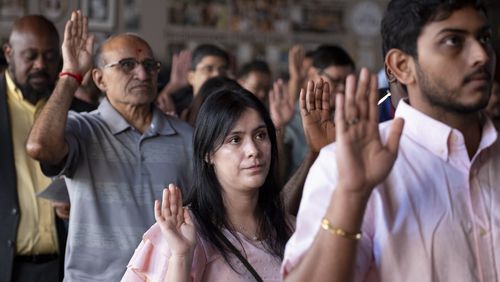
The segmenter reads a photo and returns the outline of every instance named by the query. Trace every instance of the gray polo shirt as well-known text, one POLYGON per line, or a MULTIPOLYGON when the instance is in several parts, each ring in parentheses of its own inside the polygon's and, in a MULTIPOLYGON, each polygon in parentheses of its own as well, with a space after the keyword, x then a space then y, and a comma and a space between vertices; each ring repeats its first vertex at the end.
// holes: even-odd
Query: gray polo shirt
POLYGON ((79 114, 70 112, 67 124, 65 137, 69 147, 69 154, 63 169, 44 166, 44 173, 51 175, 58 174, 65 175, 71 202, 71 208, 65 260, 65 281, 119 281, 126 270, 126 266, 143 234, 155 221, 153 208, 155 199, 161 199, 162 189, 170 183, 176 183, 185 191, 190 185, 192 150, 192 128, 185 122, 165 115, 155 108, 150 128, 142 134, 129 125, 105 98, 96 111, 79 114))

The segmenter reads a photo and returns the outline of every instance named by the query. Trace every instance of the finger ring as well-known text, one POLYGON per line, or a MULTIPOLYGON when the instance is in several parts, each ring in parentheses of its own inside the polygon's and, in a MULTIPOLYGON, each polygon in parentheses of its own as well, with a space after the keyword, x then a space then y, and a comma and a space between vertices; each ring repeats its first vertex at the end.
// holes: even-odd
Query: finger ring
POLYGON ((349 126, 357 124, 359 121, 359 119, 357 118, 353 118, 347 121, 347 125, 349 125, 349 126))

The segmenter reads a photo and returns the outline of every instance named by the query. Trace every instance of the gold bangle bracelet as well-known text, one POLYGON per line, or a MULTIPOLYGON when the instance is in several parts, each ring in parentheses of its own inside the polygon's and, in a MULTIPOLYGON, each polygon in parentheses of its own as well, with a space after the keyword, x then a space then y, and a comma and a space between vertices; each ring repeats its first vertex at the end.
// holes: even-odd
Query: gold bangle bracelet
POLYGON ((353 240, 360 240, 361 238, 361 233, 350 233, 340 228, 336 228, 331 225, 326 217, 322 219, 321 226, 324 230, 328 231, 332 234, 338 236, 353 240))

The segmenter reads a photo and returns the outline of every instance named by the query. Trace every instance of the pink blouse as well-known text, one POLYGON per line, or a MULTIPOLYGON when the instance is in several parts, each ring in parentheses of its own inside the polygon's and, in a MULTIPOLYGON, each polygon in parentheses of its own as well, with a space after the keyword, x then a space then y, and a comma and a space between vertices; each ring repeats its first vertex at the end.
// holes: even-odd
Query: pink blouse
MULTIPOLYGON (((169 256, 171 255, 169 247, 158 225, 154 224, 143 236, 143 239, 135 251, 133 256, 128 264, 126 272, 122 280, 126 282, 147 281, 164 281, 167 272, 169 256)), ((233 265, 239 273, 235 272, 226 262, 218 250, 198 234, 198 243, 195 249, 191 272, 191 281, 255 281, 255 279, 242 263, 235 256, 231 256, 231 261, 233 265)), ((223 230, 224 234, 233 245, 237 247, 240 251, 247 259, 264 281, 281 281, 280 270, 281 260, 272 255, 266 251, 261 241, 253 241, 238 233, 241 245, 228 230, 223 230), (242 244, 244 251, 240 248, 242 244)))

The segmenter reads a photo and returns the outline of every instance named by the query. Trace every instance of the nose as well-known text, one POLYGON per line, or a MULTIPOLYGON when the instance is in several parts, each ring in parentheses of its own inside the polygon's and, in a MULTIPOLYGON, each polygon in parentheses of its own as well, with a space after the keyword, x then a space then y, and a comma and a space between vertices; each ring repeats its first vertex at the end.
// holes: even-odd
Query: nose
POLYGON ((249 158, 258 156, 260 151, 255 141, 256 140, 250 140, 246 142, 245 147, 245 152, 247 157, 249 158))
POLYGON ((145 68, 143 64, 139 63, 138 65, 137 63, 135 70, 134 68, 134 73, 137 78, 138 79, 142 81, 147 80, 149 79, 151 75, 150 74, 145 68))
POLYGON ((470 57, 474 66, 481 66, 487 64, 491 59, 492 61, 494 56, 493 53, 492 48, 488 43, 484 44, 480 42, 476 39, 477 40, 473 40, 470 50, 470 57))
POLYGON ((36 69, 44 69, 46 67, 46 63, 44 58, 42 54, 39 54, 33 62, 33 68, 36 69))

